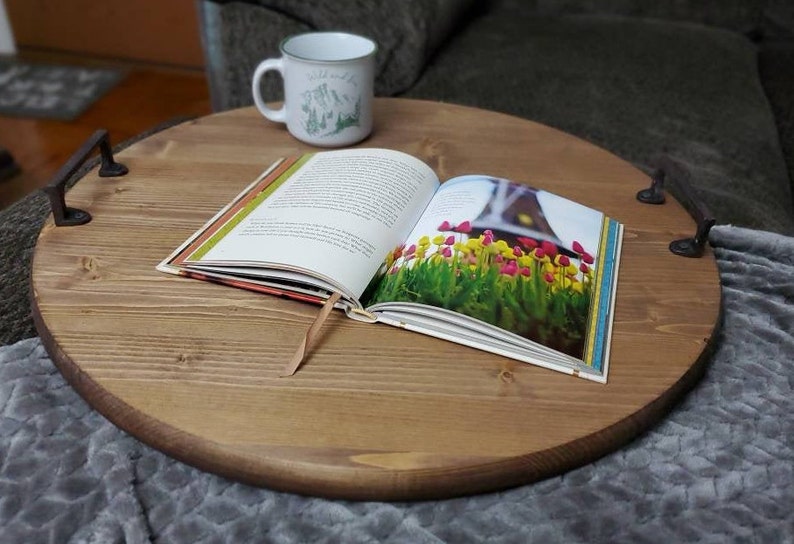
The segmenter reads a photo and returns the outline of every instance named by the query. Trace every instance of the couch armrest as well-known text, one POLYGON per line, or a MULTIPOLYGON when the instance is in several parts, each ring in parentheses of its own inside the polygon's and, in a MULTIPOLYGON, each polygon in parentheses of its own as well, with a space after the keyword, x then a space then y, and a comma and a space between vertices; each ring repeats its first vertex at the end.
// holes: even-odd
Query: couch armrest
MULTIPOLYGON (((278 56, 278 44, 288 35, 307 31, 342 30, 364 35, 375 40, 378 44, 375 92, 379 95, 392 95, 408 89, 420 75, 427 61, 465 19, 477 0, 338 0, 334 1, 322 0, 199 0, 199 11, 202 39, 207 65, 213 109, 217 111, 251 104, 250 87, 251 76, 257 63, 267 57, 278 56)), ((281 95, 274 81, 266 81, 266 96, 276 98, 281 95)))

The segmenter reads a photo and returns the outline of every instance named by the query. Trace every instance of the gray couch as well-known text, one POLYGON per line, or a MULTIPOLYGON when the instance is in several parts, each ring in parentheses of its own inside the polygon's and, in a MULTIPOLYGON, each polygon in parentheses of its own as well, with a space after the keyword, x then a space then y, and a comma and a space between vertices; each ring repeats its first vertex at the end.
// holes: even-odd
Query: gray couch
POLYGON ((54 369, 31 323, 28 296, 29 263, 36 237, 48 211, 46 198, 40 191, 0 212, 0 525, 2 542, 214 543, 219 542, 407 542, 584 542, 755 542, 794 543, 794 284, 794 223, 791 185, 794 150, 794 8, 790 1, 554 0, 477 2, 473 0, 265 0, 240 2, 201 0, 201 19, 214 107, 219 110, 250 104, 249 77, 259 59, 276 54, 282 36, 312 29, 345 29, 373 36, 380 43, 378 93, 459 102, 524 116, 581 136, 650 171, 660 153, 690 172, 697 192, 720 220, 710 238, 723 286, 724 323, 704 379, 664 420, 627 446, 595 462, 547 480, 501 492, 441 501, 385 504, 324 500, 253 488, 186 466, 148 447, 118 429, 85 404, 54 369))
MULTIPOLYGON (((251 104, 250 82, 253 69, 262 58, 278 55, 278 42, 287 35, 306 31, 342 29, 370 36, 379 43, 376 94, 441 100, 501 111, 550 125, 588 140, 651 172, 662 154, 690 171, 698 197, 712 210, 718 222, 794 234, 794 212, 791 181, 794 170, 794 4, 785 0, 658 2, 654 0, 374 0, 368 1, 206 0, 199 3, 213 108, 222 110, 251 104)), ((278 97, 278 80, 267 82, 266 96, 278 97)))

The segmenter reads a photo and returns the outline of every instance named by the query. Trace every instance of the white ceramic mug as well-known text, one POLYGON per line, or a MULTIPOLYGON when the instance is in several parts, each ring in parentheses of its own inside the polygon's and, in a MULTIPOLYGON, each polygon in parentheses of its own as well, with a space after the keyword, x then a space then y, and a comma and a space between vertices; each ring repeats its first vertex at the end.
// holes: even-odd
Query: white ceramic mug
POLYGON ((287 124, 288 131, 296 138, 310 144, 326 147, 335 147, 353 144, 367 137, 372 130, 373 118, 372 112, 376 43, 367 38, 342 32, 315 32, 289 37, 280 43, 281 58, 263 60, 254 71, 252 86, 254 102, 261 113, 270 120, 287 124), (268 108, 261 94, 260 83, 264 74, 272 69, 281 73, 284 85, 284 105, 278 110, 268 108))

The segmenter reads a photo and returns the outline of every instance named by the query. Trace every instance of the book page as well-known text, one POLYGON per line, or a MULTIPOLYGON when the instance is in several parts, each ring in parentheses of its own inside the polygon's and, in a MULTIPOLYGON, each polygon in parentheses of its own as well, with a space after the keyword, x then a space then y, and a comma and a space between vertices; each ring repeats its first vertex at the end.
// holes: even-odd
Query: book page
POLYGON ((349 296, 358 298, 377 270, 388 251, 408 234, 440 183, 431 168, 417 159, 401 152, 382 149, 349 149, 305 155, 270 185, 268 191, 257 197, 187 259, 188 263, 277 267, 305 272, 341 286, 349 296))
POLYGON ((454 178, 441 186, 407 239, 388 256, 376 281, 372 283, 363 300, 369 311, 388 313, 391 308, 410 313, 410 304, 419 304, 463 315, 499 328, 521 339, 547 347, 593 366, 597 372, 605 356, 603 339, 609 335, 609 320, 621 231, 618 223, 598 211, 545 191, 491 176, 473 175, 454 178))

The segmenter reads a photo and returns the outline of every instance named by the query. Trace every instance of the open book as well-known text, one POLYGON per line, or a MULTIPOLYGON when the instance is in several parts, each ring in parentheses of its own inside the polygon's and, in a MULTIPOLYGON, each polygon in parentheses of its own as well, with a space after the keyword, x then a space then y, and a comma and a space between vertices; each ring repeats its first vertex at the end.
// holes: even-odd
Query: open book
POLYGON ((429 166, 405 153, 383 149, 345 149, 280 160, 268 169, 157 267, 160 271, 321 304, 336 292, 342 294, 337 304, 350 317, 361 321, 386 323, 530 363, 606 383, 621 239, 622 225, 602 213, 542 190, 485 175, 465 175, 441 182, 429 166))

